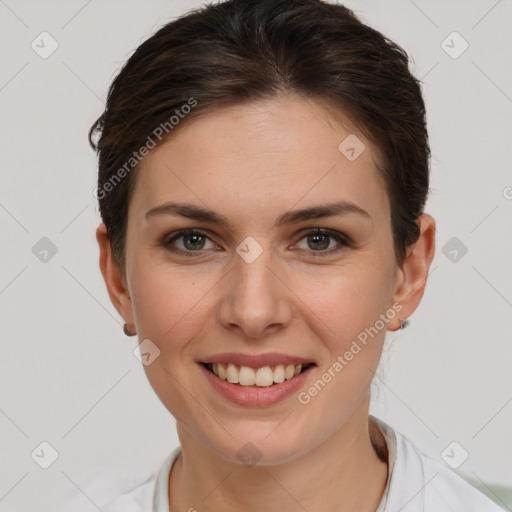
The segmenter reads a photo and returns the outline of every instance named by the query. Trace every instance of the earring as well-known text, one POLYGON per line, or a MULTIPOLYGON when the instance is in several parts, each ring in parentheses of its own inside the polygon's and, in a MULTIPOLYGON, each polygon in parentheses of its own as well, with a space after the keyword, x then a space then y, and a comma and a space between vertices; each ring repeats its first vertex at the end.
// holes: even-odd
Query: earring
POLYGON ((128 327, 126 323, 125 322, 123 328, 125 336, 134 336, 137 334, 135 333, 131 333, 128 329, 128 327))
POLYGON ((400 325, 399 329, 403 329, 407 327, 410 324, 409 319, 405 318, 407 319, 400 319, 400 325))

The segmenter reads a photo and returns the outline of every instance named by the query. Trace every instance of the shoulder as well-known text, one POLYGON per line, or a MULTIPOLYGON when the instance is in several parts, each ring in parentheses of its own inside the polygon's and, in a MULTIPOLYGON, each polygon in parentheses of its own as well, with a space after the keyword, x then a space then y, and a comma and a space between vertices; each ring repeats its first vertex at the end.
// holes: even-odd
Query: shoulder
POLYGON ((156 472, 149 478, 134 489, 119 496, 102 509, 105 512, 168 512, 169 508, 168 499, 168 483, 170 471, 173 464, 181 450, 181 446, 177 446, 165 459, 158 472, 156 472))
POLYGON ((426 510, 441 510, 467 512, 504 512, 504 509, 500 507, 493 501, 484 494, 474 487, 452 470, 441 463, 424 454, 419 454, 422 458, 423 466, 425 470, 426 482, 425 502, 426 510))
MULTIPOLYGON (((396 459, 390 483, 389 500, 390 510, 400 510, 404 512, 415 512, 419 511, 430 512, 501 512, 505 511, 489 498, 471 485, 455 472, 440 462, 423 453, 410 441, 400 433, 392 431, 395 435, 396 445, 396 459)), ((390 435, 389 429, 386 436, 390 435)))
POLYGON ((134 489, 117 497, 105 507, 102 508, 103 512, 147 512, 153 510, 153 499, 156 483, 156 474, 151 476, 151 478, 134 489))

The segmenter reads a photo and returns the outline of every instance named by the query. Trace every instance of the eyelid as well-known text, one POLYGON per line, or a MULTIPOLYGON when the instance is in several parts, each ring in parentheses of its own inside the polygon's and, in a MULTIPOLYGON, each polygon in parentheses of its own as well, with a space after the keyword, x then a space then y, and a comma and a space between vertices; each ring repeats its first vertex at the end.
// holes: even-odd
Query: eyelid
POLYGON ((338 238, 344 243, 348 245, 353 245, 353 242, 349 236, 342 232, 333 229, 318 227, 316 226, 312 228, 306 228, 298 232, 297 236, 303 237, 307 235, 322 234, 326 234, 331 236, 334 238, 338 238))

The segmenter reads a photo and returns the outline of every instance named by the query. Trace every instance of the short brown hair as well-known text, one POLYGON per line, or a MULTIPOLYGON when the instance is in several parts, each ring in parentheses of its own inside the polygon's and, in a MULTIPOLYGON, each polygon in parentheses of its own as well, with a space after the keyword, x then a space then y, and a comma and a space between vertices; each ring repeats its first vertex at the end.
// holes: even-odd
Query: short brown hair
POLYGON ((348 115, 376 147, 380 156, 378 170, 385 184, 390 203, 393 240, 397 265, 402 265, 407 249, 420 235, 416 220, 423 212, 428 193, 430 156, 424 104, 419 82, 409 71, 407 52, 379 32, 363 23, 348 8, 318 0, 229 0, 195 9, 165 25, 138 47, 115 78, 109 90, 105 110, 89 131, 89 142, 99 155, 98 196, 101 216, 106 226, 114 258, 124 273, 128 206, 137 175, 138 152, 151 139, 154 144, 163 142, 189 119, 226 105, 274 97, 280 93, 294 93, 332 105, 348 115), (177 114, 193 100, 186 116, 180 116, 179 126, 171 126, 170 115, 177 114), (151 136, 159 126, 167 126, 165 136, 156 141, 151 136), (92 139, 97 133, 99 137, 96 143, 92 139))

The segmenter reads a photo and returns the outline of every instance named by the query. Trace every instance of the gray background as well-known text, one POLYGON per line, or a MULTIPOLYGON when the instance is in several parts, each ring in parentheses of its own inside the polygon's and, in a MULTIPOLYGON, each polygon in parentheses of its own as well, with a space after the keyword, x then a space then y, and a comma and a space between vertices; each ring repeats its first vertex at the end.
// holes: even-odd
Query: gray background
MULTIPOLYGON (((3 240, 0 256, 0 304, 2 348, 0 362, 0 511, 93 511, 149 477, 178 443, 174 421, 153 392, 133 351, 138 341, 123 336, 121 319, 111 304, 99 270, 95 229, 100 221, 94 190, 97 159, 87 143, 87 130, 101 112, 109 84, 132 51, 161 25, 192 7, 201 5, 200 1, 56 1, 0 0, 2 59, 0 68, 1 152, 0 224, 3 240), (52 48, 45 30, 59 45, 47 59, 39 54, 52 48), (59 456, 46 470, 39 465, 50 462, 51 448, 40 443, 48 442, 59 456)), ((511 380, 512 248, 512 133, 511 0, 448 1, 346 1, 362 19, 404 47, 414 60, 414 74, 423 79, 432 149, 432 194, 426 210, 437 219, 437 249, 425 295, 407 330, 389 334, 381 366, 375 381, 372 412, 414 441, 424 452, 443 462, 442 451, 455 440, 470 456, 456 471, 479 486, 503 506, 512 507, 510 490, 490 486, 512 486, 512 384, 511 380)))

